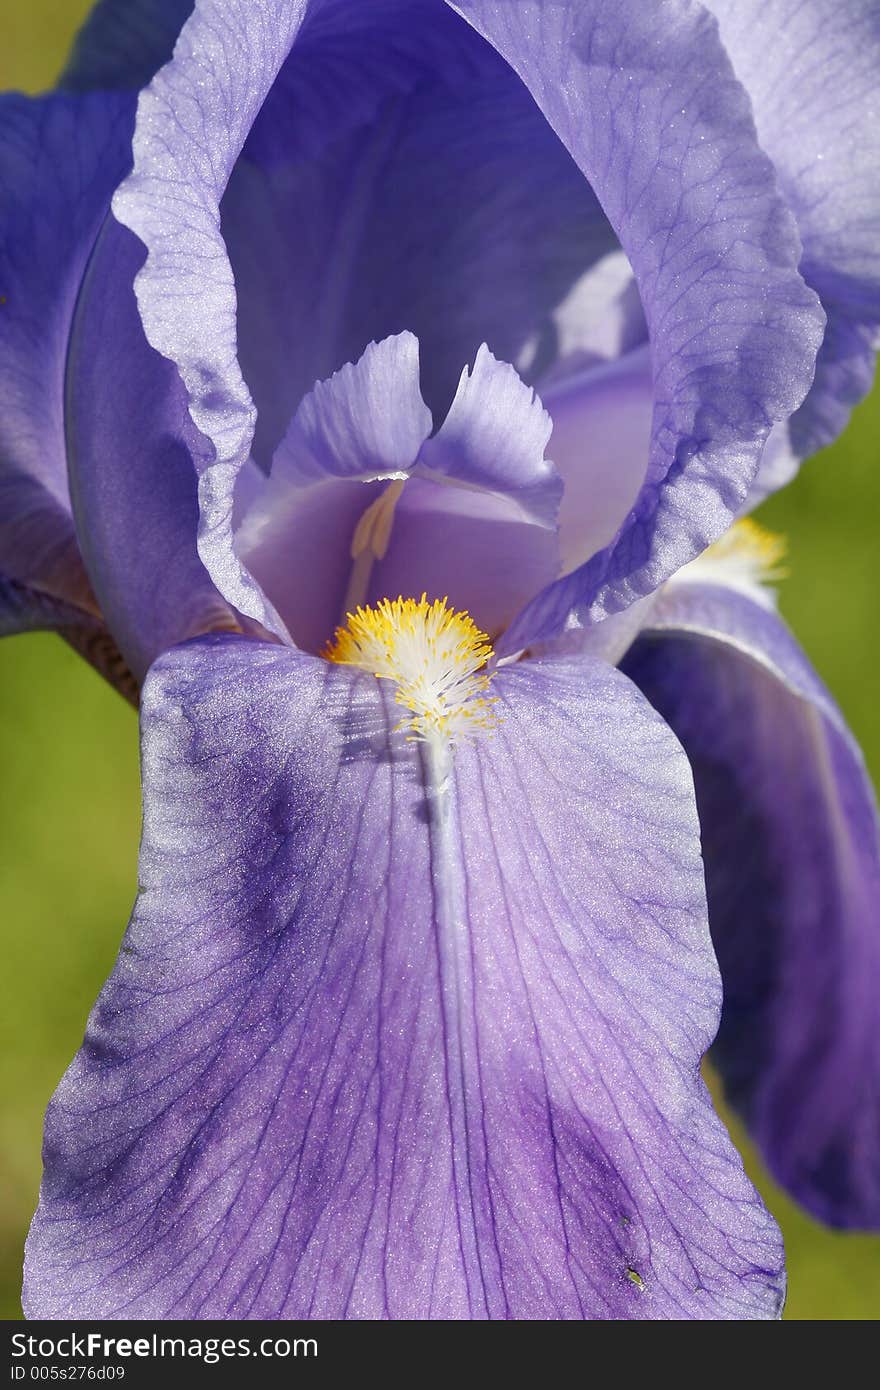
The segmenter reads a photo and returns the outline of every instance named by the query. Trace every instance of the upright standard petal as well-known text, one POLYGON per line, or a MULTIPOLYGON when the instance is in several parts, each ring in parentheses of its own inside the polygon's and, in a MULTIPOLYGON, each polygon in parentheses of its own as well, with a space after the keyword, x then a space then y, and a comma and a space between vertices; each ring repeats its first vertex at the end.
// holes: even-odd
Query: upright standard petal
POLYGON ((539 389, 553 424, 549 451, 564 483, 559 516, 561 564, 563 574, 574 570, 614 540, 623 518, 631 511, 643 486, 648 465, 654 398, 652 367, 649 347, 643 345, 615 360, 589 365, 574 373, 550 381, 539 389))
POLYGON ((775 1318, 781 1302, 781 1242, 709 1102, 698 1068, 717 1021, 719 984, 705 920, 698 831, 687 764, 667 730, 623 676, 600 666, 505 667, 495 679, 502 719, 496 737, 458 745, 451 771, 442 754, 389 735, 394 716, 376 680, 271 645, 218 636, 179 647, 154 666, 143 700, 145 822, 138 901, 119 961, 48 1115, 42 1200, 28 1241, 26 1306, 31 1317, 600 1318, 775 1318))
POLYGON ((743 1113, 776 1178, 814 1214, 835 1226, 880 1227, 880 1047, 876 1003, 880 993, 880 855, 875 804, 860 754, 831 698, 775 612, 740 592, 693 582, 670 587, 650 613, 649 627, 623 665, 679 737, 693 766, 706 865, 710 921, 724 984, 724 1010, 714 1053, 732 1103, 743 1113))
MULTIPOLYGON (((234 537, 235 552, 260 585, 271 611, 274 631, 308 651, 319 652, 344 616, 352 564, 352 542, 359 521, 371 505, 375 508, 391 480, 399 489, 432 428, 432 418, 420 394, 418 340, 407 332, 369 345, 358 362, 347 364, 327 381, 321 382, 304 398, 273 458, 270 478, 257 486, 234 537)), ((232 562, 232 538, 216 537, 217 548, 227 544, 232 562)), ((394 520, 391 501, 388 525, 394 520)))
POLYGON ((348 611, 391 595, 448 596, 454 608, 471 610, 479 624, 493 634, 504 628, 526 600, 559 573, 559 556, 555 520, 563 485, 552 463, 543 456, 552 425, 540 401, 509 364, 501 362, 483 345, 471 371, 466 367, 445 422, 431 438, 432 419, 419 390, 419 345, 413 334, 403 333, 370 345, 357 363, 347 365, 306 395, 274 456, 269 481, 255 487, 234 538, 235 551, 277 612, 276 633, 315 653, 321 650, 348 611))
POLYGON ((462 369, 485 339, 499 355, 512 360, 589 265, 615 241, 585 180, 507 64, 440 0, 388 0, 384 3, 283 4, 201 1, 181 34, 173 61, 160 72, 140 101, 134 171, 114 200, 115 213, 147 244, 149 256, 138 280, 138 297, 148 341, 180 368, 196 426, 213 447, 201 461, 201 555, 218 585, 239 610, 271 626, 271 613, 246 571, 221 572, 217 538, 228 538, 235 478, 251 451, 264 470, 298 403, 313 385, 362 353, 367 343, 409 329, 423 341, 423 385, 429 405, 445 412, 462 369))
POLYGON ((82 275, 114 188, 128 164, 134 102, 129 97, 98 94, 81 100, 59 95, 36 99, 7 94, 0 98, 0 414, 0 568, 13 579, 94 612, 94 601, 81 563, 71 515, 64 432, 64 377, 70 325, 82 275))
POLYGON ((66 426, 71 493, 84 560, 102 612, 136 678, 140 681, 157 655, 175 643, 207 630, 237 628, 239 620, 214 586, 197 552, 198 507, 196 462, 211 449, 191 423, 187 397, 175 368, 146 343, 136 304, 132 281, 143 259, 143 247, 110 216, 102 229, 88 268, 71 329, 67 365, 66 426))
POLYGON ((534 602, 518 622, 510 640, 513 648, 557 633, 574 607, 601 618, 643 596, 722 533, 745 499, 771 424, 789 416, 809 387, 824 322, 818 302, 796 271, 801 250, 794 222, 779 193, 772 164, 757 144, 747 96, 736 80, 712 19, 700 6, 675 0, 647 6, 639 0, 608 4, 601 0, 461 0, 454 6, 490 40, 522 78, 546 117, 591 183, 635 271, 651 336, 655 397, 650 456, 644 487, 616 542, 534 602))
MULTIPOLYGON (((147 245, 148 259, 135 284, 140 312, 148 344, 176 365, 186 389, 193 423, 211 445, 195 462, 201 471, 200 496, 209 573, 212 559, 206 536, 231 529, 235 476, 246 461, 253 432, 254 408, 236 359, 235 286, 219 227, 218 205, 237 155, 304 18, 309 0, 201 0, 178 38, 173 61, 162 68, 140 97, 133 147, 134 170, 113 198, 115 215, 147 245)), ((272 619, 257 585, 240 566, 225 574, 227 597, 243 612, 260 621, 272 619)))
POLYGON ((441 428, 424 444, 412 477, 401 493, 387 552, 375 569, 369 595, 373 603, 385 595, 421 593, 448 597, 454 607, 470 611, 480 626, 494 636, 505 629, 526 601, 559 574, 560 558, 556 523, 563 485, 554 463, 544 455, 553 425, 542 403, 509 363, 498 361, 484 344, 478 351, 472 370, 464 369, 457 392, 441 428))
MULTIPOLYGON (((722 40, 752 101, 760 142, 774 161, 784 194, 796 217, 803 245, 801 273, 821 298, 828 320, 813 387, 788 427, 795 456, 802 459, 831 442, 844 427, 851 409, 871 388, 880 319, 880 180, 877 169, 880 117, 877 74, 880 69, 880 10, 874 0, 842 0, 830 6, 822 0, 705 0, 719 20, 722 40)), ((762 469, 757 481, 762 492, 779 483, 762 469)))
POLYGON ((515 362, 527 343, 537 339, 552 359, 557 355, 555 309, 596 258, 615 247, 617 242, 587 183, 511 69, 494 50, 440 0, 384 0, 380 5, 338 0, 305 26, 245 145, 221 205, 224 232, 239 291, 239 342, 242 366, 259 411, 254 453, 263 461, 305 389, 361 352, 366 341, 408 329, 420 336, 425 397, 438 418, 447 410, 462 368, 486 341, 498 357, 515 362))
POLYGON ((479 348, 472 368, 464 367, 455 396, 440 430, 422 448, 420 462, 425 475, 454 481, 511 499, 526 517, 540 525, 555 528, 563 486, 554 465, 544 457, 552 428, 551 418, 511 365, 497 359, 484 343, 479 348))

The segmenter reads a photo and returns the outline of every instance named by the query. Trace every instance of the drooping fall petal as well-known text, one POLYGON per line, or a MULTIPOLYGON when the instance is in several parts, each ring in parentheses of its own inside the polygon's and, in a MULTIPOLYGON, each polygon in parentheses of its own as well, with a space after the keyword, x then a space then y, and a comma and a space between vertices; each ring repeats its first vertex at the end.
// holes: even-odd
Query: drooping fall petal
POLYGON ((26 1306, 33 1317, 775 1318, 781 1302, 780 1241, 707 1097, 698 1066, 718 1020, 719 982, 706 924, 697 824, 687 763, 663 724, 619 673, 586 662, 510 667, 498 672, 499 732, 457 745, 451 769, 388 731, 396 716, 375 679, 271 645, 217 636, 178 648, 155 665, 143 696, 145 819, 139 898, 117 966, 92 1016, 86 1041, 49 1109, 42 1202, 29 1239, 26 1306))
POLYGON ((880 853, 875 802, 860 753, 837 708, 784 624, 771 609, 718 584, 673 585, 651 612, 647 631, 630 653, 624 666, 679 737, 693 766, 706 864, 710 922, 723 977, 724 1007, 714 1054, 732 1101, 746 1118, 776 1178, 806 1207, 831 1225, 880 1227, 880 1103, 880 1058, 876 1014, 880 975, 880 853))

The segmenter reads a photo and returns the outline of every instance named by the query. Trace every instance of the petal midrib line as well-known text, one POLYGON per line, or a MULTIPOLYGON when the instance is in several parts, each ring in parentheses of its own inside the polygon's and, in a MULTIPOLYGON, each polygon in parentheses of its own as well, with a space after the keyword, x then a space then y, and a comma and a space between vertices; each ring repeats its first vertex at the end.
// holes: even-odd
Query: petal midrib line
POLYGON ((445 740, 433 738, 422 743, 420 751, 427 821, 439 992, 441 1000, 446 1095, 448 1104, 455 1206, 461 1256, 472 1318, 508 1316, 501 1263, 496 1250, 494 1258, 477 1214, 481 1208, 494 1225, 494 1209, 484 1137, 484 1116, 478 1023, 476 1017, 474 971, 466 905, 465 872, 460 833, 453 750, 445 740), (477 1183, 484 1190, 475 1193, 477 1183))

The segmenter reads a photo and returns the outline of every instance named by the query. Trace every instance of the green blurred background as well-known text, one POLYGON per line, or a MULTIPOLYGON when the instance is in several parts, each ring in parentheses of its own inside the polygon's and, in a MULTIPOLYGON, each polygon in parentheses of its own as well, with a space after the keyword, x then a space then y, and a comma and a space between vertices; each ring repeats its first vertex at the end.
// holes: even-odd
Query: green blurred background
MULTIPOLYGON (((86 1014, 112 965, 135 891, 139 811, 136 716, 132 710, 59 640, 46 634, 0 642, 0 909, 5 967, 0 980, 0 1204, 0 1317, 18 1318, 22 1244, 38 1190, 41 1125, 45 1104, 81 1040, 86 1014)), ((875 389, 839 443, 806 467, 796 484, 763 507, 762 520, 789 538, 791 577, 783 587, 781 606, 817 667, 834 691, 865 751, 876 785, 880 780, 880 721, 877 702, 877 660, 871 644, 877 635, 877 521, 880 504, 880 389, 875 389)), ((794 1208, 767 1177, 732 1121, 731 1130, 766 1201, 782 1225, 788 1254, 790 1293, 785 1317, 800 1320, 874 1320, 880 1313, 880 1238, 826 1232, 794 1208)), ((89 0, 10 0, 4 7, 0 87, 38 91, 53 82, 74 31, 90 7, 89 0)))

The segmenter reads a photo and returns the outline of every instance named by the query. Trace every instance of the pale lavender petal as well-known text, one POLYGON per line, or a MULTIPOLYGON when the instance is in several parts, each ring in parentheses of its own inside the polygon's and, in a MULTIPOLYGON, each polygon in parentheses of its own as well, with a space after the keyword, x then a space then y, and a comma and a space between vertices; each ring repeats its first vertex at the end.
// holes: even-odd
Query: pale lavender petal
POLYGON ((368 505, 381 495, 384 484, 340 482, 290 490, 284 498, 264 485, 244 519, 234 549, 265 595, 266 624, 284 641, 292 642, 305 651, 320 652, 331 638, 337 624, 344 622, 349 581, 352 568, 351 541, 358 523, 368 505), (273 516, 262 505, 268 493, 284 507, 273 516), (264 515, 267 519, 264 528, 258 523, 264 515))
POLYGON ((511 365, 496 359, 484 343, 478 350, 472 369, 464 367, 457 391, 442 426, 421 450, 419 472, 428 477, 445 478, 510 499, 526 519, 555 529, 563 485, 554 464, 544 457, 552 426, 549 415, 531 388, 525 385, 511 365))
POLYGON ((176 364, 185 387, 193 423, 212 446, 199 457, 202 527, 199 540, 201 558, 228 600, 254 620, 272 619, 259 588, 240 566, 230 562, 230 533, 235 476, 249 454, 255 412, 235 355, 235 286, 219 227, 218 204, 243 143, 306 13, 308 0, 202 0, 178 38, 174 60, 162 68, 139 99, 134 143, 134 170, 113 198, 114 214, 146 243, 149 256, 135 288, 148 344, 176 364))
POLYGON ((635 0, 609 5, 600 0, 506 0, 460 0, 456 7, 508 58, 589 180, 633 266, 649 326, 655 383, 655 410, 645 487, 617 542, 537 600, 518 621, 509 643, 514 648, 559 631, 573 607, 600 617, 640 598, 721 534, 746 497, 768 430, 799 405, 810 383, 824 320, 816 299, 796 271, 801 249, 793 219, 778 191, 773 165, 757 144, 747 96, 734 76, 713 21, 702 7, 671 0, 659 10, 635 0))
POLYGON ((668 721, 692 760, 701 822, 712 932, 722 970, 725 1002, 714 1055, 733 1103, 742 1111, 776 1178, 815 1215, 836 1226, 880 1227, 880 1035, 877 1028, 877 1000, 880 995, 880 853, 875 802, 861 755, 836 706, 777 614, 740 593, 695 582, 671 587, 652 610, 648 629, 630 653, 624 666, 668 721))
POLYGON ((387 595, 447 597, 453 607, 470 612, 478 624, 493 636, 505 629, 525 603, 559 573, 560 561, 556 523, 563 483, 554 464, 544 457, 552 424, 540 401, 509 364, 498 361, 486 347, 480 347, 472 370, 463 372, 458 391, 440 430, 423 445, 412 479, 406 483, 398 500, 388 551, 375 567, 367 596, 374 602, 387 595))
POLYGON ((750 511, 770 494, 788 484, 797 474, 801 460, 792 445, 790 422, 775 424, 768 437, 758 470, 743 510, 750 511))
POLYGON ((545 355, 556 356, 555 310, 590 265, 617 243, 587 183, 514 74, 493 50, 439 0, 344 0, 322 10, 304 28, 251 133, 221 203, 222 226, 239 292, 238 330, 241 365, 259 411, 253 452, 264 467, 293 412, 312 383, 359 356, 366 343, 409 328, 420 337, 424 396, 439 422, 448 408, 463 368, 486 341, 498 358, 514 362, 537 338, 545 355))
POLYGON ((568 377, 597 362, 612 361, 645 344, 649 336, 635 278, 627 256, 619 248, 602 257, 580 277, 552 315, 552 341, 544 342, 538 337, 517 360, 518 366, 537 387, 543 398, 548 384, 568 377))
MULTIPOLYGON (((707 0, 708 7, 719 19, 722 39, 751 98, 760 141, 775 163, 784 194, 795 215, 803 244, 802 275, 819 294, 829 319, 813 388, 790 424, 792 448, 801 459, 831 442, 845 426, 851 407, 871 389, 880 318, 880 182, 877 157, 880 134, 878 75, 880 68, 880 10, 874 0, 840 0, 831 6, 824 0, 707 0)), ((762 480, 762 492, 775 485, 772 477, 762 480)))
POLYGON ((549 451, 565 485, 559 515, 561 565, 563 572, 571 572, 612 541, 640 495, 648 466, 654 396, 650 351, 644 346, 612 362, 591 365, 570 376, 553 380, 543 388, 542 398, 554 422, 549 451))
POLYGON ((318 383, 300 405, 293 422, 272 462, 272 476, 289 488, 338 478, 372 480, 410 469, 432 428, 432 417, 421 396, 419 381, 419 343, 413 334, 407 332, 369 345, 357 364, 346 364, 328 381, 318 383))
POLYGON ((449 414, 437 434, 428 439, 432 422, 419 390, 419 346, 413 334, 404 333, 369 346, 358 364, 349 364, 306 396, 273 459, 271 475, 244 516, 235 538, 236 551, 280 617, 274 631, 308 651, 320 651, 350 608, 397 595, 446 597, 492 634, 502 630, 531 596, 560 573, 555 521, 562 484, 555 467, 543 456, 552 424, 540 401, 512 368, 481 347, 472 371, 465 369, 449 414), (395 497, 386 496, 388 534, 357 562, 356 526, 391 486, 395 497))
POLYGON ((666 728, 619 673, 588 664, 506 668, 496 679, 503 721, 496 737, 460 747, 446 791, 416 745, 388 738, 396 713, 377 682, 279 647, 228 638, 202 639, 163 657, 144 691, 145 820, 138 901, 121 956, 48 1115, 42 1202, 28 1241, 26 1306, 31 1317, 773 1319, 781 1303, 781 1242, 708 1100, 698 1063, 716 1028, 720 989, 706 924, 696 816, 687 762, 666 728))
POLYGON ((509 358, 544 324, 577 277, 615 241, 588 185, 506 63, 440 2, 320 5, 202 1, 183 30, 172 60, 141 98, 134 171, 114 200, 117 216, 146 242, 150 255, 138 281, 139 302, 149 343, 177 364, 191 401, 194 422, 213 448, 200 460, 201 556, 221 591, 240 611, 272 626, 271 606, 231 553, 230 518, 237 471, 250 454, 264 467, 304 393, 375 340, 408 328, 422 335, 426 399, 447 406, 461 371, 484 339, 509 358), (259 406, 257 437, 250 388, 259 406))
POLYGON ((480 627, 494 637, 508 626, 525 603, 559 573, 559 546, 556 530, 531 522, 515 500, 499 495, 438 483, 417 476, 406 484, 396 507, 394 526, 386 556, 375 566, 367 596, 372 603, 386 596, 419 596, 423 591, 433 598, 447 597, 453 607, 470 612, 480 627))
POLYGON ((420 395, 418 340, 410 333, 370 344, 357 364, 348 364, 305 397, 274 456, 270 477, 256 493, 235 537, 236 551, 281 619, 271 626, 306 650, 320 651, 344 616, 346 593, 352 564, 351 543, 358 520, 387 484, 387 479, 411 469, 432 426, 432 418, 420 395))

